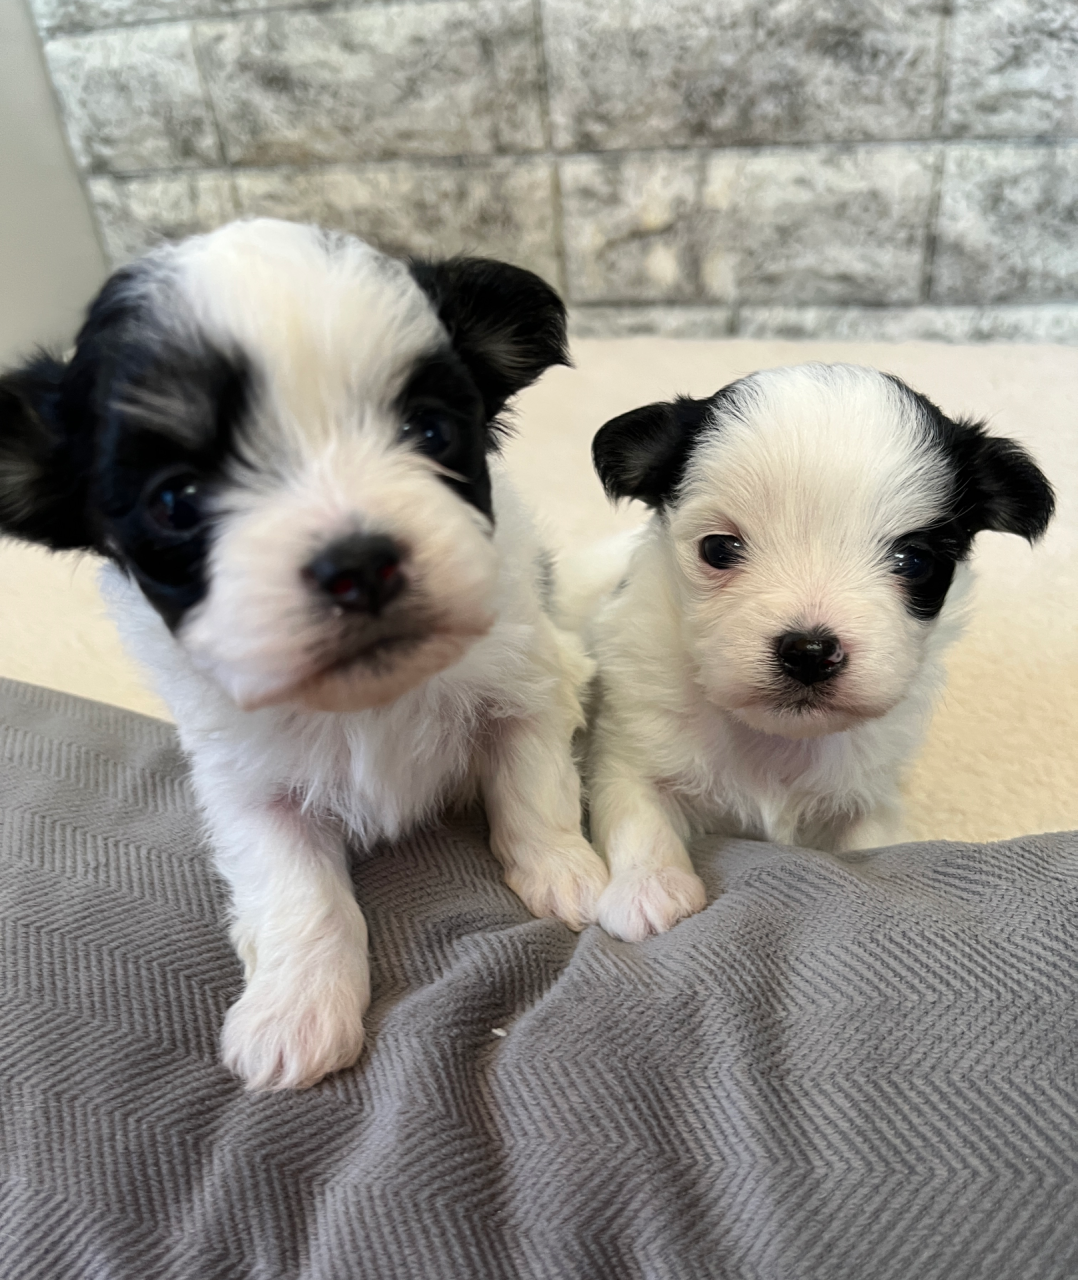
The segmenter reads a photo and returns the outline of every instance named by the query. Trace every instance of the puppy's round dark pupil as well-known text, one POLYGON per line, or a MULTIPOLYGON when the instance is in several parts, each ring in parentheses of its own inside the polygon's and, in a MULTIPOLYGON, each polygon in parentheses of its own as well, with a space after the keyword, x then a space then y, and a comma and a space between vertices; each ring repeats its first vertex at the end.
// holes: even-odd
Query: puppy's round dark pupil
POLYGON ((148 514, 154 523, 171 532, 186 532, 197 528, 203 520, 201 487, 197 479, 181 477, 165 484, 155 491, 148 505, 148 514))
POLYGON ((447 452, 455 441, 455 431, 453 423, 446 415, 431 412, 424 412, 414 416, 405 423, 401 431, 402 438, 427 456, 437 458, 447 452))
POLYGON ((700 546, 700 553, 705 562, 718 569, 729 569, 741 561, 744 550, 743 542, 731 535, 710 535, 702 540, 700 546))
POLYGON ((893 553, 892 571, 897 575, 912 583, 919 583, 931 576, 935 565, 934 556, 926 549, 913 546, 897 547, 893 553))

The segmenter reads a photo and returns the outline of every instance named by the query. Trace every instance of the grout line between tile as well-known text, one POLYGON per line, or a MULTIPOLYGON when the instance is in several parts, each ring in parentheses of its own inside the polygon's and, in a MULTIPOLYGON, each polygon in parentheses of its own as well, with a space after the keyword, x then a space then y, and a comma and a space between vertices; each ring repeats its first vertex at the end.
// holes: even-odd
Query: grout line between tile
POLYGON ((147 18, 143 17, 127 22, 108 22, 96 25, 76 23, 58 24, 51 27, 37 28, 43 41, 62 36, 80 36, 197 21, 222 21, 279 13, 311 13, 322 14, 345 13, 371 9, 428 7, 437 4, 460 4, 463 0, 362 0, 359 4, 345 0, 331 0, 331 3, 289 3, 198 9, 185 13, 181 18, 170 15, 147 18))
POLYGON ((998 149, 1006 147, 1022 150, 1054 149, 1065 150, 1078 149, 1078 138, 1008 138, 974 139, 964 137, 953 139, 920 139, 908 141, 867 141, 855 143, 808 142, 800 144, 735 144, 718 146, 637 148, 614 151, 562 152, 547 150, 490 153, 478 152, 436 155, 387 156, 339 160, 319 160, 258 165, 230 164, 226 161, 219 166, 187 166, 105 171, 88 176, 109 176, 124 180, 217 171, 226 167, 247 172, 304 172, 340 168, 443 165, 465 168, 486 165, 513 165, 533 161, 612 160, 660 155, 707 155, 723 153, 770 153, 782 150, 810 151, 836 148, 847 151, 896 149, 946 152, 958 148, 998 149))
POLYGON ((221 162, 220 168, 214 171, 227 173, 230 193, 232 198, 234 215, 238 216, 242 212, 236 183, 216 105, 205 70, 203 49, 197 29, 197 23, 192 21, 190 25, 190 37, 195 64, 204 101, 213 124, 221 162))
POLYGON ((932 291, 939 225, 939 215, 946 158, 945 148, 941 146, 933 164, 932 182, 926 216, 925 237, 919 295, 920 305, 929 305, 932 291))
POLYGON ((545 154, 550 167, 551 217, 551 230, 557 278, 554 283, 562 298, 568 298, 568 272, 564 233, 564 214, 559 169, 553 150, 548 63, 542 8, 542 0, 532 0, 533 26, 538 67, 540 107, 545 154))
POLYGON ((919 296, 922 304, 928 304, 932 293, 939 228, 939 217, 944 171, 946 163, 945 141, 942 135, 950 84, 950 55, 954 16, 955 0, 945 0, 941 16, 940 47, 936 71, 937 97, 933 118, 933 135, 940 139, 941 145, 933 167, 933 179, 926 215, 925 233, 919 296))

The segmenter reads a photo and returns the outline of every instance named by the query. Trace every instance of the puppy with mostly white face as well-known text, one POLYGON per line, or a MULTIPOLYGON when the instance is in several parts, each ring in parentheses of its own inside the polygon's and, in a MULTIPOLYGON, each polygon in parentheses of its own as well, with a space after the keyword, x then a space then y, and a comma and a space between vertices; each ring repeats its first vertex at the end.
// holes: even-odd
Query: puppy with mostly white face
POLYGON ((543 282, 527 271, 481 259, 405 264, 353 238, 271 220, 256 219, 157 250, 113 276, 95 301, 68 361, 42 357, 0 378, 0 530, 56 549, 85 547, 108 558, 104 587, 128 647, 150 668, 176 719, 219 868, 231 887, 234 943, 246 969, 246 987, 222 1030, 224 1060, 252 1088, 303 1087, 357 1060, 369 990, 366 925, 352 891, 345 846, 396 836, 450 804, 481 794, 507 881, 534 914, 556 916, 577 929, 594 918, 607 871, 581 834, 579 784, 569 744, 583 717, 578 694, 592 671, 578 640, 555 628, 548 614, 549 562, 497 459, 501 412, 511 396, 566 356, 563 304, 543 282))
POLYGON ((640 500, 655 510, 650 522, 626 542, 608 544, 607 556, 566 599, 566 621, 581 627, 598 665, 587 763, 592 839, 609 863, 612 878, 600 902, 600 921, 612 934, 631 940, 662 931, 705 906, 705 892, 685 849, 693 834, 716 831, 836 851, 890 844, 901 837, 899 772, 919 743, 943 675, 940 655, 957 632, 973 539, 981 529, 1014 533, 1032 541, 1043 535, 1054 508, 1051 487, 1023 448, 971 421, 954 421, 896 378, 855 366, 813 364, 756 373, 707 398, 649 405, 609 421, 594 438, 593 460, 609 496, 640 500))

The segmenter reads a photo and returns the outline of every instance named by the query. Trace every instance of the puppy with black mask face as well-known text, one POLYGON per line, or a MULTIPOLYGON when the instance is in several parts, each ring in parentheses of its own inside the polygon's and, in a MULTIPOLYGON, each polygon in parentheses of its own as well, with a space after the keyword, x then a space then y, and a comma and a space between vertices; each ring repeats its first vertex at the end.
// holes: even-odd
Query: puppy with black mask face
POLYGON ((609 496, 640 499, 656 512, 616 565, 583 626, 599 668, 590 738, 588 776, 593 841, 609 862, 612 879, 600 902, 600 922, 619 938, 636 939, 664 930, 705 906, 705 893, 685 850, 690 836, 708 830, 836 851, 877 846, 900 838, 899 771, 918 745, 942 677, 941 654, 956 631, 973 539, 983 529, 1035 539, 1043 535, 1054 508, 1050 485, 1022 448, 970 421, 953 421, 896 378, 853 366, 815 364, 757 373, 706 399, 649 405, 608 422, 595 437, 592 456, 609 496))
POLYGON ((553 626, 545 606, 547 560, 496 459, 500 414, 510 396, 566 357, 563 306, 546 284, 526 271, 477 258, 422 264, 396 262, 356 239, 262 219, 238 224, 154 253, 113 276, 91 308, 70 361, 42 358, 0 379, 0 529, 53 548, 88 548, 106 557, 105 590, 130 650, 150 668, 177 721, 220 870, 232 888, 234 944, 246 968, 246 991, 228 1013, 223 1033, 224 1061, 252 1088, 301 1087, 353 1062, 360 1053, 369 990, 366 928, 347 873, 346 842, 392 838, 451 803, 481 793, 507 881, 535 914, 556 916, 576 928, 593 919, 607 871, 580 833, 579 787, 569 743, 583 719, 578 694, 591 669, 578 641, 553 626))

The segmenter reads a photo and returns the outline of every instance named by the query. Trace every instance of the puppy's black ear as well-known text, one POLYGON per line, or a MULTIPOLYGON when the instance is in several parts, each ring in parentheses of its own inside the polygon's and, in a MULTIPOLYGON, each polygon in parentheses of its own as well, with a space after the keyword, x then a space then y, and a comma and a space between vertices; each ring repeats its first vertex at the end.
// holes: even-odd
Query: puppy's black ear
POLYGON ((1044 535, 1056 507, 1052 487, 1025 449, 1012 439, 990 436, 984 423, 968 419, 951 420, 928 398, 910 388, 898 376, 887 374, 894 386, 918 407, 929 432, 948 459, 955 473, 954 516, 972 534, 985 530, 1013 533, 1032 542, 1044 535))
POLYGON ((1050 483, 1023 447, 1013 440, 988 435, 983 424, 963 420, 955 424, 959 479, 956 497, 960 508, 960 517, 974 532, 985 529, 1016 534, 1032 543, 1045 533, 1055 509, 1055 497, 1050 483))
POLYGON ((86 523, 86 468, 74 458, 60 420, 60 398, 65 365, 43 353, 24 366, 0 376, 0 531, 59 550, 88 547, 92 541, 86 523))
POLYGON ((488 420, 496 416, 511 396, 533 382, 552 364, 570 364, 567 347, 565 308, 555 291, 532 272, 493 260, 462 257, 440 262, 413 261, 409 265, 414 278, 432 302, 456 352, 473 377, 483 399, 488 420))
POLYGON ((715 401, 680 397, 674 401, 651 404, 629 412, 607 422, 594 437, 592 448, 593 463, 605 490, 612 499, 635 498, 654 508, 662 508, 675 497, 696 440, 711 417, 715 401))

